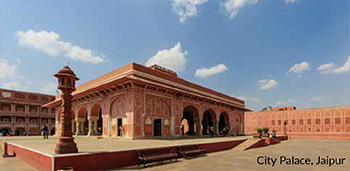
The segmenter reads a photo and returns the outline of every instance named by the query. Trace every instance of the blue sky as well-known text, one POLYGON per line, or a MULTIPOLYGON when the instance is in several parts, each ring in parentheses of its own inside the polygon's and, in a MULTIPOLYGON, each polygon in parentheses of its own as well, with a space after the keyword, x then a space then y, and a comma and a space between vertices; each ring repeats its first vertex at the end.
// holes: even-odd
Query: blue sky
POLYGON ((0 87, 26 91, 30 91, 54 94, 56 82, 52 75, 68 63, 80 78, 80 84, 128 63, 133 62, 150 65, 156 63, 177 71, 179 76, 190 81, 226 94, 241 98, 246 101, 247 107, 256 110, 266 106, 277 106, 294 105, 299 108, 349 105, 350 101, 350 22, 350 2, 345 0, 331 1, 289 0, 180 0, 156 1, 152 0, 114 1, 33 1, 3 0, 0 4, 0 87))

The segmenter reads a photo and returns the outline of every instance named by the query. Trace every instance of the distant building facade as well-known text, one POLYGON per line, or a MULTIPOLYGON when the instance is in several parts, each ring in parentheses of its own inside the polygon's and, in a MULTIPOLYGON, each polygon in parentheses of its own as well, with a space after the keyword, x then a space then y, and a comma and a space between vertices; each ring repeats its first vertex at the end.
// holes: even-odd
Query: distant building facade
MULTIPOLYGON (((210 127, 213 127, 213 131, 216 135, 220 134, 225 127, 229 126, 231 134, 243 133, 244 112, 248 110, 245 107, 244 101, 235 98, 186 81, 178 77, 177 73, 162 67, 155 65, 150 67, 146 67, 135 63, 130 63, 106 74, 82 84, 73 92, 72 107, 72 127, 75 135, 102 135, 106 137, 120 137, 131 138, 154 137, 168 137, 181 136, 182 133, 181 126, 184 125, 184 133, 190 136, 204 136, 209 134, 210 127)), ((60 116, 59 106, 61 103, 61 99, 58 95, 56 100, 44 106, 56 108, 56 134, 59 134, 60 116)), ((79 71, 75 71, 75 72, 79 78, 79 71)))
POLYGON ((40 107, 44 104, 54 100, 55 96, 42 94, 26 92, 16 91, 4 89, 0 89, 0 133, 9 133, 16 136, 31 135, 40 135, 40 132, 42 124, 46 124, 51 132, 51 133, 55 133, 55 109, 40 107))
POLYGON ((265 110, 256 112, 245 112, 245 134, 251 134, 255 133, 256 127, 268 127, 270 131, 277 130, 277 134, 283 134, 285 131, 290 137, 299 138, 350 138, 350 106, 334 107, 317 108, 307 109, 296 109, 293 105, 288 107, 270 108, 269 110, 265 110))

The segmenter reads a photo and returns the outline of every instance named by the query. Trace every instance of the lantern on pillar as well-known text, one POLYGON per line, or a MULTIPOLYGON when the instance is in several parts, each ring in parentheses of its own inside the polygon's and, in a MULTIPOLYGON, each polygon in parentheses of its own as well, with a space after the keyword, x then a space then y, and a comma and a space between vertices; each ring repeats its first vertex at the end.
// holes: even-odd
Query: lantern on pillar
POLYGON ((75 81, 80 80, 76 76, 74 72, 67 66, 65 66, 57 73, 54 76, 59 79, 58 80, 58 86, 57 88, 61 90, 62 94, 61 93, 62 104, 61 102, 60 124, 60 128, 59 141, 56 145, 55 153, 57 154, 76 153, 78 152, 77 146, 72 135, 71 113, 72 101, 72 92, 75 91, 75 81))

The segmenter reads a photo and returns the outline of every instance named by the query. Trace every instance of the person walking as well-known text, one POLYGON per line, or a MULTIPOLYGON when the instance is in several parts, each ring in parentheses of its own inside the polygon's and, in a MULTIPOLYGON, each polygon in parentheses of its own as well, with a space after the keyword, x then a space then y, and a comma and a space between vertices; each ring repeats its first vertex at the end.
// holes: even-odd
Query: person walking
POLYGON ((44 139, 48 139, 48 128, 44 123, 41 130, 41 131, 43 135, 44 139))

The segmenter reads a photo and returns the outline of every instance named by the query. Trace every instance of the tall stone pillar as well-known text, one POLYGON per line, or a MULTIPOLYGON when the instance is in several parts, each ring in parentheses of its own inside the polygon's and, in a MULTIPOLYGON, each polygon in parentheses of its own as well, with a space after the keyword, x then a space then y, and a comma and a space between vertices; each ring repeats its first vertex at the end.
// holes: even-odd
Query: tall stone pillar
POLYGON ((59 136, 59 141, 56 145, 55 153, 57 154, 76 153, 78 152, 77 146, 72 135, 71 115, 72 101, 72 93, 75 89, 75 80, 79 80, 71 69, 67 66, 63 68, 54 76, 58 78, 58 89, 60 89, 62 93, 61 97, 62 101, 61 107, 60 124, 61 130, 59 136))

